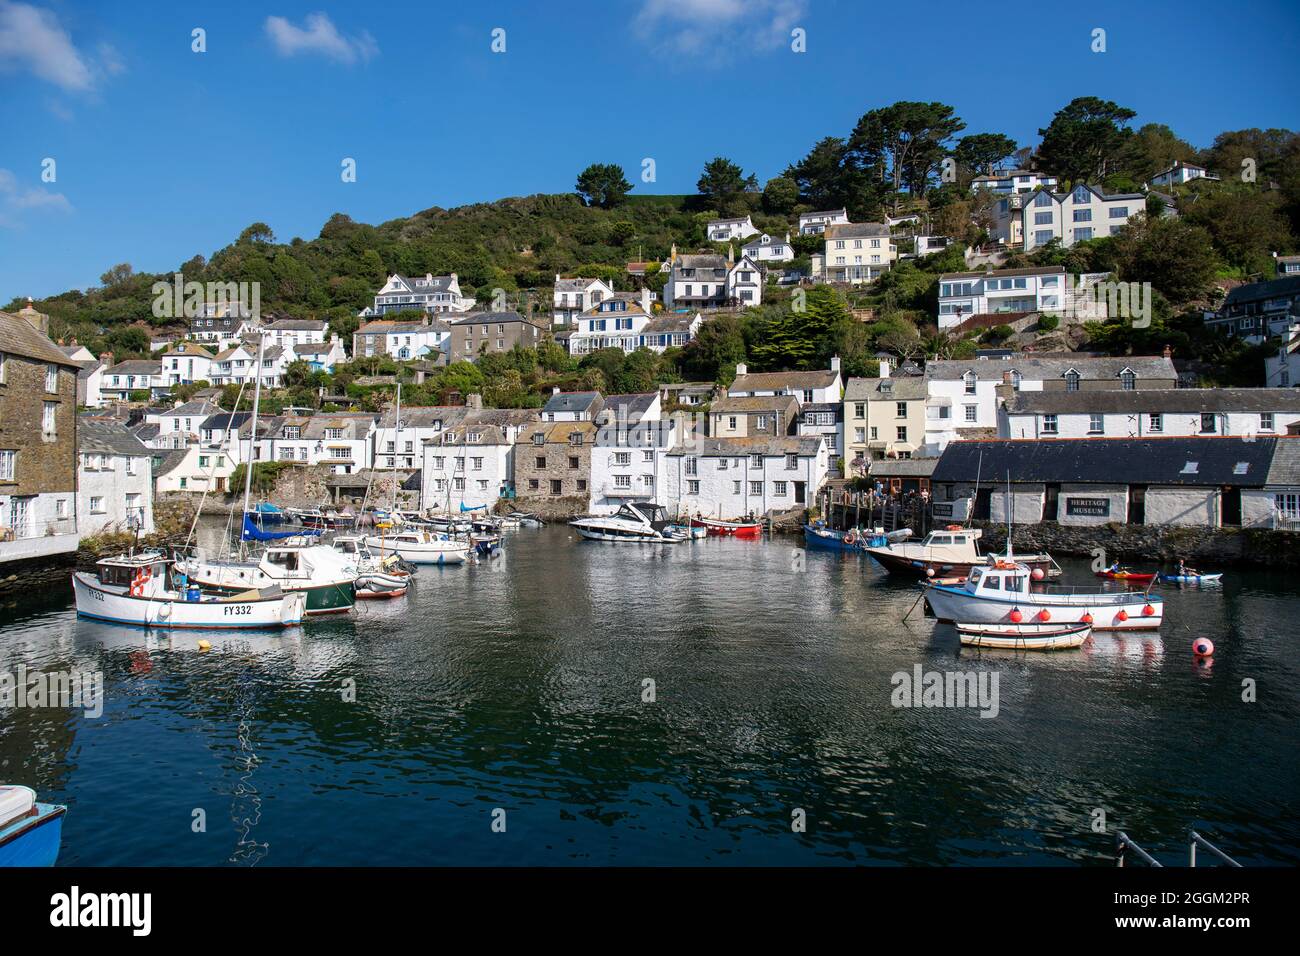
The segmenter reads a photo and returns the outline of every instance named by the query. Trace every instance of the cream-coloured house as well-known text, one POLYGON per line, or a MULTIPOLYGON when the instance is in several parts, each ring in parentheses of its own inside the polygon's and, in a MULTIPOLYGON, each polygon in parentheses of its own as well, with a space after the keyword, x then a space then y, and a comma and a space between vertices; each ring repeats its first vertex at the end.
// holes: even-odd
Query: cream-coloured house
POLYGON ((825 233, 824 273, 827 281, 857 284, 873 281, 890 268, 897 258, 897 250, 890 237, 891 233, 889 226, 881 223, 848 223, 826 226, 825 233))
POLYGON ((925 437, 927 388, 924 376, 889 377, 889 365, 881 362, 881 378, 848 378, 844 396, 844 461, 847 475, 865 474, 868 461, 888 458, 910 458, 922 449, 925 437))

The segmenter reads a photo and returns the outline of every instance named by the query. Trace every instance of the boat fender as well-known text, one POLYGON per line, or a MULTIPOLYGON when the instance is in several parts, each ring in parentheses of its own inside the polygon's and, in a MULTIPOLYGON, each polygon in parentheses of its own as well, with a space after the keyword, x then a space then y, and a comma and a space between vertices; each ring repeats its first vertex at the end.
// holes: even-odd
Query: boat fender
POLYGON ((206 640, 199 640, 197 646, 200 651, 206 651, 210 650, 211 646, 210 642, 206 640))
POLYGON ((1050 620, 1051 616, 1050 612, 1045 608, 1040 610, 1037 616, 1040 621, 1046 622, 1050 620))
POLYGON ((1148 604, 1143 607, 1142 612, 1143 616, 1153 616, 1155 613, 1155 608, 1150 604, 1148 604))
POLYGON ((165 604, 159 610, 158 615, 159 619, 166 621, 170 617, 171 611, 171 605, 165 604))
POLYGON ((1046 575, 1042 568, 1034 568, 1031 572, 1031 578, 1035 581, 1042 581, 1046 575))
POLYGON ((933 578, 935 573, 933 568, 926 568, 925 571, 927 578, 933 578))
POLYGON ((1094 623, 1094 616, 1089 612, 1085 612, 1081 618, 1081 623, 1090 624, 1094 623))
POLYGON ((848 545, 852 545, 856 543, 856 536, 852 532, 848 532, 850 533, 845 534, 843 538, 844 543, 848 545))
POLYGON ((1193 641, 1192 648, 1194 656, 1198 658, 1206 658, 1212 656, 1214 649, 1213 642, 1206 638, 1199 638, 1193 641))
POLYGON ((1023 620, 1023 614, 1020 609, 1017 607, 1010 612, 1009 617, 1012 623, 1021 623, 1023 620))
POLYGON ((1127 611, 1121 608, 1115 616, 1115 620, 1122 622, 1127 621, 1128 617, 1127 611))

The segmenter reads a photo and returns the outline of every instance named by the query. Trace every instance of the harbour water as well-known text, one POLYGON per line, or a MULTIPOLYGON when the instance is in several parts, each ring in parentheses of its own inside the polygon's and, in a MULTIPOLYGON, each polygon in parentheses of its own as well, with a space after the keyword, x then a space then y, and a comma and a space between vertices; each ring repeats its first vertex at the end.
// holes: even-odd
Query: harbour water
MULTIPOLYGON (((69 590, 31 595, 0 609, 0 670, 103 671, 106 703, 99 718, 66 708, 0 710, 0 780, 32 785, 44 800, 69 804, 59 865, 673 864, 1108 865, 1119 828, 1167 863, 1183 863, 1186 831, 1193 826, 1245 864, 1299 864, 1300 590, 1280 575, 1233 570, 1221 587, 1167 591, 1167 623, 1158 636, 1096 634, 1084 649, 1048 654, 971 652, 918 609, 901 624, 918 593, 861 557, 802 551, 796 539, 753 542, 715 539, 657 549, 583 542, 560 526, 514 533, 497 561, 458 568, 423 568, 406 600, 361 604, 354 613, 278 635, 213 636, 205 653, 192 633, 171 637, 75 618, 69 590), (997 716, 969 708, 896 708, 893 674, 924 670, 998 673, 997 716), (1195 663, 1189 645, 1203 635, 1218 647, 1211 665, 1195 663), (1097 809, 1105 812, 1105 833, 1093 832, 1097 809)), ((1086 562, 1067 563, 1066 583, 1093 583, 1086 562)))

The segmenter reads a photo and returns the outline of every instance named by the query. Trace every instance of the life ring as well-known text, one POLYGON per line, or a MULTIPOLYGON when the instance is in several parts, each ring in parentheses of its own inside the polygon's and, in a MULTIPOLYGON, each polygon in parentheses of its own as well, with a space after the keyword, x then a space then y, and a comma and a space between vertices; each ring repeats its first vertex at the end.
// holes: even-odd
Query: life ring
POLYGON ((851 545, 855 544, 857 540, 856 536, 852 532, 846 533, 843 538, 843 542, 846 544, 851 545))

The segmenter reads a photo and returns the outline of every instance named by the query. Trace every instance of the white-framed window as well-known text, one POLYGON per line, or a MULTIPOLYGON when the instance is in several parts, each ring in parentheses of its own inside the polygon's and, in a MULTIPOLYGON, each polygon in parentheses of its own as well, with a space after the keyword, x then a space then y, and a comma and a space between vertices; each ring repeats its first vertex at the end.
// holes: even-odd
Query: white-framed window
POLYGON ((761 496, 763 489, 763 481, 750 481, 750 494, 753 496, 761 496))
POLYGON ((1104 415, 1099 413, 1090 413, 1089 419, 1089 434, 1100 434, 1104 433, 1104 415))
POLYGON ((1148 417, 1148 430, 1151 432, 1159 432, 1163 431, 1163 414, 1159 413, 1151 413, 1148 417))
MULTIPOLYGON (((614 475, 614 487, 617 489, 629 489, 631 486, 631 475, 614 475)), ((698 485, 698 481, 694 484, 698 485)))
POLYGON ((89 502, 90 514, 105 514, 104 500, 103 496, 91 496, 89 502))
POLYGON ((973 405, 966 405, 964 408, 964 417, 966 422, 972 423, 977 421, 977 406, 973 405))
POLYGON ((1043 425, 1043 430, 1044 434, 1058 434, 1058 417, 1054 414, 1048 414, 1044 416, 1043 425))
POLYGON ((787 482, 783 481, 775 481, 773 494, 777 497, 783 497, 787 495, 787 482))
POLYGON ((57 403, 51 402, 44 402, 43 407, 42 432, 44 437, 48 440, 53 440, 56 436, 56 427, 57 403))
POLYGON ((58 390, 58 366, 53 364, 47 364, 45 376, 45 390, 47 393, 56 394, 58 390))
POLYGON ((0 450, 0 480, 7 481, 13 481, 15 476, 17 450, 0 450))
POLYGON ((1260 431, 1273 431, 1275 426, 1274 413, 1270 412, 1260 413, 1260 431))

